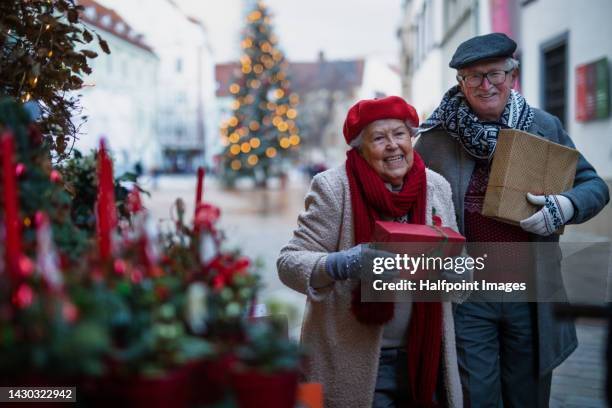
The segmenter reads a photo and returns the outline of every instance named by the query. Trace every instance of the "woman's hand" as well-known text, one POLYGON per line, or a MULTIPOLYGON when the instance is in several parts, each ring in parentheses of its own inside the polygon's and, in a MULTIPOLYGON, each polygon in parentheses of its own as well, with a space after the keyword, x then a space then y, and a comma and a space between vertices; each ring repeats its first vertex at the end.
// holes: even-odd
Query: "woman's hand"
MULTIPOLYGON (((335 252, 328 254, 326 262, 326 269, 327 273, 332 279, 337 280, 358 279, 362 277, 367 277, 368 273, 372 274, 372 267, 375 258, 394 258, 396 254, 373 248, 367 244, 360 244, 346 250, 335 252)), ((387 271, 380 277, 387 278, 397 277, 398 271, 387 271)))

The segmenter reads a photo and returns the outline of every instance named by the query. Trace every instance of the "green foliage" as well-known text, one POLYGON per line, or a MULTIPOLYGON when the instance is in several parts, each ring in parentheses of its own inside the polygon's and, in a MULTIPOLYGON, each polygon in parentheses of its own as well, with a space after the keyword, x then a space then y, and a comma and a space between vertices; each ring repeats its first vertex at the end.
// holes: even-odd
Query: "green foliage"
POLYGON ((303 356, 302 349, 294 342, 285 338, 281 331, 283 327, 280 321, 276 321, 273 319, 266 323, 251 325, 246 327, 247 338, 243 345, 238 348, 237 353, 241 363, 244 367, 254 369, 266 373, 270 373, 288 370, 294 370, 299 366, 300 360, 303 356))
MULTIPOLYGON (((80 151, 74 149, 72 156, 62 164, 61 170, 66 188, 70 192, 71 198, 70 203, 72 219, 76 225, 91 237, 95 231, 95 203, 97 199, 97 151, 92 151, 86 155, 82 155, 80 151)), ((128 172, 116 178, 114 191, 118 218, 129 222, 130 216, 126 203, 129 191, 123 183, 128 182, 133 184, 137 182, 136 173, 128 172)), ((149 193, 136 186, 140 192, 149 193)))
POLYGON ((53 181, 51 175, 53 171, 48 143, 43 140, 37 128, 31 123, 28 115, 20 105, 9 98, 0 99, 0 130, 7 128, 11 130, 14 136, 16 149, 14 160, 23 166, 23 172, 19 177, 19 198, 21 214, 23 221, 23 236, 25 248, 28 254, 32 255, 35 249, 35 229, 34 220, 36 211, 44 211, 50 218, 55 241, 61 252, 76 259, 88 249, 88 242, 86 234, 72 223, 70 217, 71 198, 61 184, 61 177, 53 181))
MULTIPOLYGON (((82 76, 92 72, 87 60, 96 57, 96 53, 86 49, 78 50, 93 40, 93 35, 80 22, 79 13, 83 7, 77 5, 75 0, 30 0, 26 1, 0 1, 0 95, 6 95, 23 102, 33 99, 39 106, 43 114, 39 126, 49 142, 51 150, 57 153, 60 160, 70 155, 68 146, 74 143, 78 134, 78 126, 74 122, 81 109, 78 97, 67 95, 72 91, 80 90, 83 83, 82 76)), ((101 37, 97 35, 100 46, 106 53, 110 53, 108 46, 101 37)))

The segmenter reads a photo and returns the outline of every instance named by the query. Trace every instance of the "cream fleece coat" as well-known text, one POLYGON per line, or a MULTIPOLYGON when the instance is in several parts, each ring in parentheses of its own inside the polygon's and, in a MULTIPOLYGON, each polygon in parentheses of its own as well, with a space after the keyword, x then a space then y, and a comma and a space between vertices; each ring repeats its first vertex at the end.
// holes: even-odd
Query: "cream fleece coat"
MULTIPOLYGON (((277 264, 280 279, 287 286, 307 296, 306 306, 301 335, 302 344, 311 354, 306 374, 307 380, 322 383, 324 388, 325 408, 371 408, 377 375, 383 326, 370 326, 359 323, 350 311, 352 289, 357 285, 357 281, 337 281, 327 287, 315 290, 309 284, 311 274, 317 269, 324 269, 327 254, 354 246, 353 218, 348 179, 344 164, 315 176, 305 199, 305 211, 298 216, 298 227, 289 243, 281 249, 277 264)), ((447 400, 450 407, 462 407, 462 396, 456 355, 454 326, 451 303, 445 302, 443 306, 443 341, 442 372, 447 400)), ((426 223, 431 225, 433 206, 445 225, 457 231, 450 185, 441 175, 426 169, 427 187, 426 223)))

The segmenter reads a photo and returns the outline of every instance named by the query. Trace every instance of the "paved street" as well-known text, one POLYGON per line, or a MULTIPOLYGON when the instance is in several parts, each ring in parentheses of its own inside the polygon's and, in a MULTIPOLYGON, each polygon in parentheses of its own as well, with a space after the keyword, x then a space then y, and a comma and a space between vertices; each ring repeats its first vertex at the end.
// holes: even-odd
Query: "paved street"
MULTIPOLYGON (((205 183, 204 199, 220 207, 222 211, 220 224, 227 234, 229 245, 241 247, 244 253, 252 258, 261 258, 265 266, 261 272, 266 287, 261 296, 262 301, 272 298, 284 301, 295 306, 301 315, 304 304, 304 296, 285 288, 277 277, 275 261, 281 247, 288 241, 295 226, 297 216, 303 207, 303 198, 308 186, 306 181, 297 178, 290 181, 285 193, 275 190, 266 193, 251 190, 229 191, 222 191, 214 180, 207 179, 205 183)), ((576 352, 555 371, 552 390, 551 407, 583 408, 604 407, 603 384, 605 373, 603 363, 603 350, 605 339, 605 327, 598 321, 581 321, 578 325, 579 346, 576 352)), ((169 212, 175 197, 181 197, 186 201, 188 214, 192 214, 195 189, 195 176, 165 176, 160 178, 157 191, 145 184, 152 194, 152 198, 147 200, 147 205, 156 219, 169 220, 169 212)), ((299 336, 300 318, 291 323, 290 332, 293 337, 299 336)))

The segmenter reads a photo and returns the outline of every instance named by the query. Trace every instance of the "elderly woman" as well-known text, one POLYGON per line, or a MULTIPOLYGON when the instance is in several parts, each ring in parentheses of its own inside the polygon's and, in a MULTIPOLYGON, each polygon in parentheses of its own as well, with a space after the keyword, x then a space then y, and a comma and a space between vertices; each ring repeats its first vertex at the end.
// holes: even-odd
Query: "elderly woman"
POLYGON ((325 407, 337 407, 452 406, 462 406, 462 399, 455 346, 451 303, 390 303, 362 303, 358 296, 361 244, 371 241, 374 222, 380 219, 431 225, 433 207, 445 226, 457 229, 449 184, 438 174, 426 168, 419 155, 412 150, 412 128, 418 125, 418 117, 414 108, 399 97, 392 96, 386 98, 360 101, 349 110, 342 133, 350 147, 345 164, 318 174, 314 179, 305 200, 305 211, 298 217, 298 227, 289 243, 281 251, 277 264, 280 278, 286 285, 308 296, 302 331, 302 342, 311 353, 307 375, 308 380, 324 384, 325 407))

